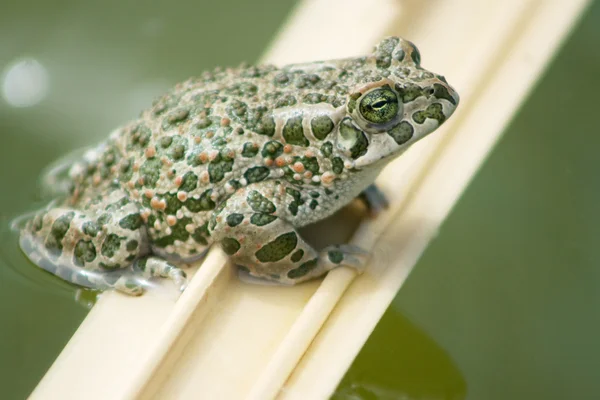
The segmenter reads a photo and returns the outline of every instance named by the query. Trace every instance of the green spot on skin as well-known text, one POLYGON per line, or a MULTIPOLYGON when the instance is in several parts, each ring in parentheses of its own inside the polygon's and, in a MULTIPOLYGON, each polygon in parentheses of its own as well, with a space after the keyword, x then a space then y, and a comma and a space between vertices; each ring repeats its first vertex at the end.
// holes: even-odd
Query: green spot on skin
POLYGON ((304 166, 306 170, 311 172, 314 174, 318 174, 320 169, 318 161, 316 157, 294 157, 294 162, 298 162, 299 161, 304 166))
POLYGON ((101 252, 102 255, 109 258, 113 257, 117 253, 119 249, 120 245, 122 239, 115 234, 109 234, 105 239, 102 245, 101 252))
POLYGON ((444 122, 446 118, 443 113, 443 109, 441 103, 434 103, 429 105, 426 110, 422 111, 418 111, 413 114, 413 120, 419 124, 423 124, 427 118, 429 118, 437 120, 439 125, 440 125, 444 122))
POLYGON ((153 244, 158 247, 163 248, 169 245, 175 244, 176 239, 184 243, 189 238, 190 234, 185 228, 186 225, 192 223, 192 219, 188 217, 185 217, 177 220, 176 224, 170 227, 171 231, 171 235, 164 236, 154 240, 153 244))
POLYGON ((247 196, 247 202, 250 207, 256 212, 269 214, 275 212, 276 208, 274 204, 264 196, 257 191, 253 189, 247 196))
POLYGON ((68 230, 71 222, 74 217, 75 213, 73 212, 69 212, 56 219, 52 225, 50 233, 46 239, 45 246, 53 255, 57 256, 61 253, 63 248, 62 241, 68 230))
POLYGON ((269 262, 277 262, 284 258, 294 250, 297 244, 298 238, 296 232, 289 232, 279 236, 275 239, 265 245, 255 253, 255 255, 259 261, 264 263, 269 262))
POLYGON ((73 261, 75 265, 82 267, 87 263, 92 262, 96 257, 96 251, 95 247, 91 241, 79 240, 75 246, 74 251, 74 256, 73 261))
POLYGON ((186 192, 190 192, 197 188, 198 180, 198 178, 196 174, 190 171, 183 176, 181 186, 180 184, 179 190, 186 192))
POLYGON ((224 177, 226 173, 232 171, 233 164, 233 160, 224 159, 219 155, 217 158, 209 163, 208 170, 211 183, 216 183, 221 181, 224 177))
POLYGON ((275 123, 274 118, 270 115, 269 115, 262 117, 262 118, 256 129, 256 133, 263 135, 269 136, 270 137, 274 135, 276 126, 275 123))
POLYGON ((191 236, 192 236, 193 240, 198 243, 203 245, 207 245, 209 243, 208 242, 206 238, 210 236, 210 234, 208 231, 208 223, 206 223, 201 226, 195 229, 191 236))
POLYGON ((237 213, 233 213, 229 215, 228 215, 226 219, 227 224, 231 227, 234 227, 238 225, 243 221, 244 217, 242 214, 237 213))
POLYGON ((150 187, 155 187, 156 184, 160 176, 160 172, 162 167, 162 162, 157 158, 153 158, 148 160, 147 160, 141 165, 140 170, 140 174, 144 181, 144 185, 150 187))
POLYGON ((433 85, 434 91, 434 96, 439 99, 444 99, 450 102, 451 104, 456 105, 456 99, 450 95, 450 94, 448 90, 445 86, 437 83, 433 85))
POLYGON ((235 254, 240 248, 241 247, 240 243, 236 240, 232 238, 224 238, 221 242, 222 249, 223 249, 226 254, 231 255, 235 254))
POLYGON ((295 145, 307 147, 309 145, 309 141, 307 139, 304 135, 304 131, 302 125, 302 115, 301 115, 288 119, 284 126, 282 134, 288 144, 289 143, 295 145))
POLYGON ((321 149, 321 153, 324 155, 322 156, 329 158, 332 154, 333 148, 333 144, 330 142, 326 142, 322 145, 321 149))
POLYGON ((290 270, 287 275, 289 279, 294 279, 299 278, 304 276, 309 272, 317 267, 318 263, 318 259, 315 258, 304 263, 297 268, 290 270))
POLYGON ((159 142, 160 146, 163 148, 167 148, 172 144, 173 138, 174 137, 168 136, 166 137, 162 137, 159 142))
POLYGON ((250 158, 254 157, 258 152, 259 151, 258 146, 250 142, 246 142, 243 146, 242 153, 241 153, 243 157, 250 158))
POLYGON ((277 217, 272 215, 261 213, 254 213, 251 217, 250 222, 255 225, 258 226, 264 226, 269 224, 277 219, 277 217))
POLYGON ((343 261, 344 257, 344 255, 341 251, 337 250, 332 250, 328 252, 328 260, 334 264, 339 264, 343 261))
POLYGON ((126 243, 126 249, 128 252, 132 252, 134 251, 138 248, 139 244, 140 243, 136 240, 131 240, 126 243))
POLYGON ((265 144, 262 150, 261 155, 266 158, 269 157, 273 159, 274 159, 283 153, 283 145, 280 143, 276 141, 270 141, 266 143, 265 144))
POLYGON ((119 222, 119 226, 125 229, 131 230, 135 230, 139 229, 142 224, 143 221, 139 213, 133 213, 126 216, 122 219, 119 222))
POLYGON ((334 173, 339 175, 340 174, 342 173, 344 168, 344 164, 342 159, 338 157, 336 157, 332 159, 332 169, 334 173))
POLYGON ((184 204, 188 210, 195 213, 202 211, 208 211, 214 209, 216 205, 214 201, 211 199, 212 189, 208 189, 201 194, 198 199, 192 198, 191 197, 186 200, 184 204))
POLYGON ((309 207, 313 210, 315 210, 319 203, 318 202, 318 201, 313 199, 309 204, 309 207))
POLYGON ((82 230, 85 234, 90 236, 91 237, 96 237, 96 236, 100 230, 100 226, 99 225, 92 221, 86 221, 82 226, 82 230))
POLYGON ((394 140, 398 145, 402 145, 411 139, 414 133, 414 128, 410 123, 406 121, 401 121, 398 125, 394 126, 391 130, 387 132, 394 140))
POLYGON ((364 133, 362 131, 355 144, 350 150, 352 159, 356 159, 362 156, 367 153, 368 145, 368 141, 364 133))
POLYGON ((261 166, 257 167, 253 167, 248 169, 244 174, 244 176, 249 184, 258 182, 262 181, 268 177, 270 173, 269 169, 266 167, 261 166))
POLYGON ((293 253, 290 258, 292 262, 297 262, 301 260, 304 254, 304 251, 301 249, 299 249, 293 253))
POLYGON ((166 193, 163 195, 159 197, 166 202, 166 207, 164 211, 167 214, 171 215, 175 215, 179 209, 183 206, 183 203, 178 199, 176 194, 172 193, 166 193))
POLYGON ((420 86, 410 83, 408 83, 403 86, 396 84, 396 89, 398 92, 403 103, 408 103, 412 101, 421 96, 424 96, 424 91, 420 86))
POLYGON ((288 209, 293 216, 296 216, 298 211, 298 203, 297 203, 294 201, 288 205, 288 209))
POLYGON ((190 113, 190 109, 187 107, 181 107, 173 110, 167 114, 163 121, 163 128, 166 129, 170 126, 180 123, 186 120, 190 113))
POLYGON ((311 121, 311 128, 315 137, 320 140, 323 140, 330 134, 334 127, 333 121, 327 115, 315 116, 311 121))

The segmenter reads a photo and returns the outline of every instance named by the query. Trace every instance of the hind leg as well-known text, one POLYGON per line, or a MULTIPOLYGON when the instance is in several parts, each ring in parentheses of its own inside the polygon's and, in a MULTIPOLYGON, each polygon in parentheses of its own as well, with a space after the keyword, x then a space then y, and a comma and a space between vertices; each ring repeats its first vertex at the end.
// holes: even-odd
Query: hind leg
POLYGON ((39 214, 21 231, 20 244, 24 252, 36 265, 70 282, 98 290, 113 289, 132 295, 143 294, 143 277, 158 276, 165 276, 173 279, 180 288, 185 286, 185 274, 177 268, 165 262, 151 261, 151 268, 146 268, 147 263, 149 251, 146 234, 137 203, 129 201, 128 197, 121 197, 116 201, 105 203, 95 209, 89 208, 82 211, 69 208, 52 208, 39 214), (142 273, 136 273, 134 262, 142 273))

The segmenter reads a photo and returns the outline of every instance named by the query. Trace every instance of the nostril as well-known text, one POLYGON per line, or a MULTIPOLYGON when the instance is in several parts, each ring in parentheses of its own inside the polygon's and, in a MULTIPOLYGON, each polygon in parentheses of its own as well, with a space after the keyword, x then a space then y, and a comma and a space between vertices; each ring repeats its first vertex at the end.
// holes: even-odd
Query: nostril
POLYGON ((434 95, 435 91, 435 89, 431 87, 432 88, 428 88, 427 90, 427 94, 430 96, 434 95))

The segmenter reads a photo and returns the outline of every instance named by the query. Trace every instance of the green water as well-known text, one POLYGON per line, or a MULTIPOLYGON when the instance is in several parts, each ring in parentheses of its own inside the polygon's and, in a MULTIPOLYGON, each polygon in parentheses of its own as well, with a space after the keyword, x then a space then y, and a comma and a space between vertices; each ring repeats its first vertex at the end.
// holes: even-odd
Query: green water
POLYGON ((436 240, 429 247, 340 385, 336 399, 546 399, 600 399, 600 151, 599 94, 600 86, 600 2, 596 1, 566 44, 443 225, 436 240))
MULTIPOLYGON (((599 393, 600 348, 596 343, 600 328, 597 312, 600 301, 600 273, 595 267, 600 259, 596 245, 600 239, 599 184, 596 152, 600 143, 595 96, 600 85, 600 2, 596 2, 448 219, 341 384, 336 399, 462 399, 593 398, 592 393, 599 393)), ((60 1, 27 3, 5 0, 0 18, 0 69, 23 57, 33 57, 46 69, 48 80, 48 95, 35 106, 15 109, 0 99, 0 188, 0 221, 5 227, 11 217, 31 209, 39 201, 38 176, 44 166, 67 151, 95 141, 146 106, 153 97, 176 82, 217 65, 235 65, 243 61, 255 62, 293 5, 293 0, 244 1, 236 0, 183 2, 173 5, 114 0, 99 2, 60 1)), ((16 247, 16 236, 0 231, 0 398, 20 399, 30 392, 88 312, 73 300, 75 290, 26 262, 16 247)))

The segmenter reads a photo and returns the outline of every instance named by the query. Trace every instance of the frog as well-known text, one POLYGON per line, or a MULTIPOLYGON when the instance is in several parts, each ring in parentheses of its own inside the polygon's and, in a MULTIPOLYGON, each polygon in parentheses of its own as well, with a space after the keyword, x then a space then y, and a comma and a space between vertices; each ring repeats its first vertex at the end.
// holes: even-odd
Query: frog
POLYGON ((420 52, 412 42, 398 37, 385 37, 366 55, 335 60, 292 64, 280 67, 269 65, 244 65, 234 68, 217 68, 180 83, 152 103, 139 117, 114 130, 106 139, 69 164, 60 183, 65 189, 59 197, 29 218, 20 232, 19 243, 23 252, 34 264, 74 284, 98 290, 112 289, 131 295, 141 295, 147 288, 144 283, 155 278, 171 279, 181 292, 188 284, 183 266, 200 259, 213 244, 220 245, 233 264, 253 278, 290 286, 325 275, 330 270, 344 266, 363 272, 369 253, 356 246, 342 243, 315 250, 298 232, 300 228, 324 219, 360 196, 375 205, 385 203, 373 184, 380 171, 392 160, 442 125, 456 110, 460 97, 443 76, 422 68, 420 52))

